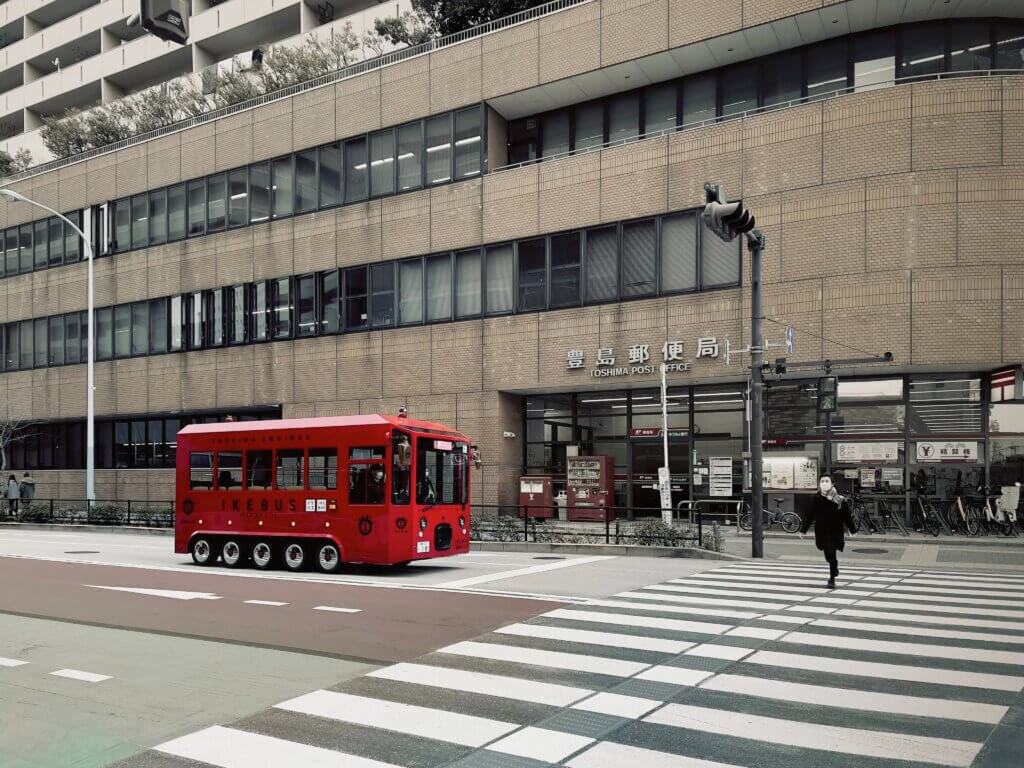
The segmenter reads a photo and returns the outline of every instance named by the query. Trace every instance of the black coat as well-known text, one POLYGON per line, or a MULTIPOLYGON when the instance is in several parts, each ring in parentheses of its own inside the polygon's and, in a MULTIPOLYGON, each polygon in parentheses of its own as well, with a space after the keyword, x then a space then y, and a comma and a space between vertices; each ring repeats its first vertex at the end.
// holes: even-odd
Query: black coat
POLYGON ((852 533, 856 533, 856 528, 852 518, 849 501, 844 498, 841 504, 834 503, 821 494, 816 493, 807 518, 801 528, 801 532, 806 533, 813 523, 815 530, 815 540, 818 550, 833 549, 842 551, 845 545, 844 526, 852 533))

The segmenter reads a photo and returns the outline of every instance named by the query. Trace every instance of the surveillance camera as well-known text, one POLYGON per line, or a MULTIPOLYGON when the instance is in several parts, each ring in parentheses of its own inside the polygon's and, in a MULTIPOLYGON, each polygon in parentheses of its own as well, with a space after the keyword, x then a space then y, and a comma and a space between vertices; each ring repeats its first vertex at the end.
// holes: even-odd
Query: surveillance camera
POLYGON ((516 438, 516 434, 514 432, 508 431, 504 431, 503 433, 503 437, 507 439, 514 439, 516 438))

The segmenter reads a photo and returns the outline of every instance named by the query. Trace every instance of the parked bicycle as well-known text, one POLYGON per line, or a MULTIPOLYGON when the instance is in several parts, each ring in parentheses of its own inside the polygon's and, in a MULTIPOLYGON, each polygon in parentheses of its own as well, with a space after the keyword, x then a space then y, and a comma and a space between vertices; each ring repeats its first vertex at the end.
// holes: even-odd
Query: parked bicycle
POLYGON ((979 511, 975 506, 964 503, 964 493, 962 485, 962 472, 958 471, 955 487, 945 517, 952 533, 963 533, 973 536, 979 535, 981 526, 980 515, 979 511))
MULTIPOLYGON (((792 533, 799 531, 802 522, 800 516, 791 511, 782 510, 783 497, 774 499, 776 506, 773 510, 762 509, 763 530, 770 530, 775 523, 779 523, 785 532, 792 533)), ((738 525, 742 530, 751 531, 753 515, 748 503, 744 502, 743 509, 738 516, 738 525)))
POLYGON ((864 502, 862 494, 858 490, 854 490, 850 495, 851 514, 855 524, 859 532, 880 533, 885 533, 882 523, 873 517, 868 507, 864 502))
POLYGON ((912 509, 912 515, 913 525, 916 531, 928 533, 937 538, 940 528, 940 521, 937 512, 930 499, 920 486, 916 490, 916 497, 912 509))

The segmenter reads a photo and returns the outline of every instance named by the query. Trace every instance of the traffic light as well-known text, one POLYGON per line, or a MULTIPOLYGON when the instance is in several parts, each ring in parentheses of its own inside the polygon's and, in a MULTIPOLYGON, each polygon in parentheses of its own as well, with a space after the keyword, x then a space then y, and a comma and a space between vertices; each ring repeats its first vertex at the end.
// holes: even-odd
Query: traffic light
POLYGON ((728 243, 740 235, 747 233, 755 227, 755 219, 752 213, 740 202, 728 203, 719 185, 705 184, 706 204, 703 213, 703 218, 708 227, 720 238, 728 243))
POLYGON ((158 38, 183 45, 188 42, 189 34, 189 0, 141 0, 140 21, 143 28, 158 38))
POLYGON ((822 412, 835 412, 837 409, 837 377, 831 376, 818 378, 818 410, 822 412))

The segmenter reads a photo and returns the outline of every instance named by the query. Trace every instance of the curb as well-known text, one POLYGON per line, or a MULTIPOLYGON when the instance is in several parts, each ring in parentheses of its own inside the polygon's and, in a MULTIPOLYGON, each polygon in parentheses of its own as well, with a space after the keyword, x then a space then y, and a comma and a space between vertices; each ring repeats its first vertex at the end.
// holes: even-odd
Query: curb
POLYGON ((156 528, 137 526, 128 526, 58 523, 49 524, 37 523, 0 522, 0 529, 48 530, 127 533, 141 535, 173 536, 174 528, 156 528))
MULTIPOLYGON (((1024 548, 1024 537, 1001 537, 996 538, 992 536, 978 537, 952 537, 948 536, 932 537, 925 537, 918 535, 904 537, 880 536, 872 534, 859 534, 856 540, 859 545, 867 542, 908 545, 913 544, 922 544, 932 546, 963 546, 1013 548, 1024 548)), ((791 534, 765 533, 763 538, 782 541, 799 541, 799 538, 791 534)), ((748 539, 748 536, 734 535, 736 539, 748 539)))
POLYGON ((631 557, 680 558, 711 560, 744 560, 749 559, 737 555, 694 548, 681 548, 650 546, 604 544, 574 544, 507 542, 483 542, 471 541, 471 551, 514 552, 537 552, 594 555, 606 555, 631 557))

